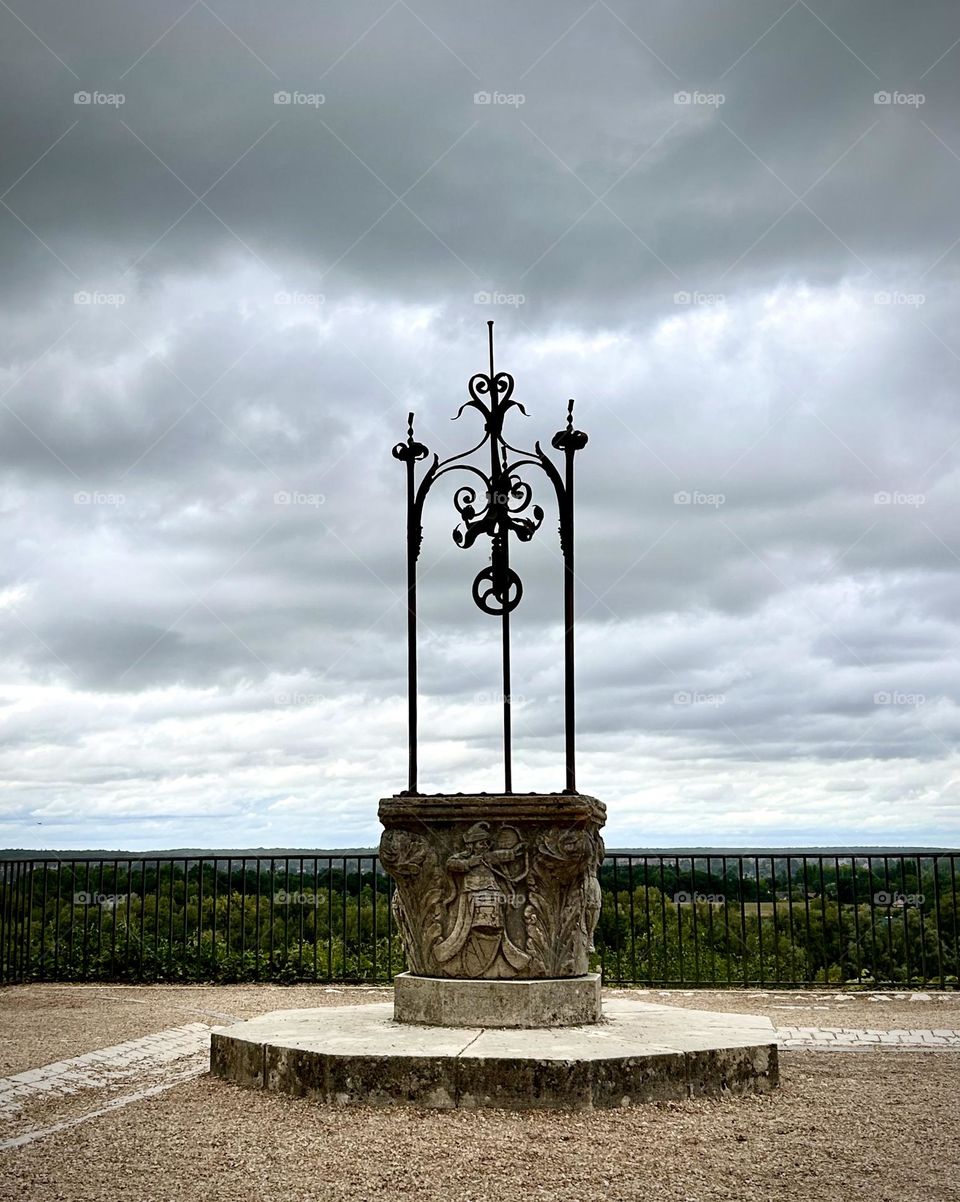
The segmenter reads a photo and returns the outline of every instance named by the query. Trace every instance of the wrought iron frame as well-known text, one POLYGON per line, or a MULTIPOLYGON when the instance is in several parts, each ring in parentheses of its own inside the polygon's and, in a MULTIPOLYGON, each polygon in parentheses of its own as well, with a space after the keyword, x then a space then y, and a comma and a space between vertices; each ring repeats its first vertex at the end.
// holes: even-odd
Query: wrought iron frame
POLYGON ((437 453, 417 484, 416 464, 430 456, 429 448, 414 439, 413 413, 409 413, 407 439, 393 447, 393 456, 405 464, 407 493, 407 600, 409 769, 407 795, 418 795, 417 568, 423 538, 422 517, 425 500, 433 485, 449 472, 462 471, 479 478, 480 484, 464 483, 454 491, 454 505, 461 519, 452 534, 458 546, 469 549, 482 534, 491 538, 490 565, 476 574, 472 589, 474 602, 482 611, 501 618, 504 772, 504 793, 512 793, 512 745, 510 615, 522 598, 523 584, 510 563, 510 535, 529 542, 544 520, 544 510, 532 502, 533 490, 518 474, 523 467, 539 467, 554 485, 559 515, 559 533, 564 575, 564 675, 565 793, 576 794, 575 745, 574 590, 574 457, 587 443, 589 436, 573 427, 573 399, 568 402, 566 427, 555 434, 550 445, 564 454, 564 473, 536 442, 531 452, 507 443, 503 435, 504 418, 512 407, 527 415, 522 403, 513 399, 515 381, 509 373, 495 371, 493 321, 488 321, 489 371, 474 374, 468 382, 469 397, 452 420, 459 418, 468 407, 478 409, 484 417, 484 437, 468 450, 441 460, 437 453), (490 467, 487 473, 468 459, 489 445, 490 467), (477 505, 482 490, 485 500, 477 505))

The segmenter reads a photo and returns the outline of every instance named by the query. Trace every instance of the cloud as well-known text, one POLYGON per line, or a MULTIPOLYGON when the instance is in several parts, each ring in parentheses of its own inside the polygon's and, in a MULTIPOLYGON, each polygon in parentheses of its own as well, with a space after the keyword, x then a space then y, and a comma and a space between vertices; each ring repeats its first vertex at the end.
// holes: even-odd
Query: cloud
MULTIPOLYGON (((498 364, 511 371, 530 417, 510 415, 517 441, 550 440, 571 395, 590 442, 578 462, 580 784, 609 802, 611 842, 955 841, 958 514, 957 493, 957 76, 945 51, 960 33, 950 6, 932 5, 922 23, 899 5, 858 3, 828 14, 800 2, 779 13, 743 0, 718 19, 710 6, 556 6, 547 17, 504 5, 470 16, 437 4, 292 6, 280 23, 251 3, 194 4, 177 21, 146 6, 74 8, 49 0, 5 24, 5 160, 0 229, 6 271, 0 287, 0 514, 4 535, 0 639, 8 669, 0 698, 0 756, 7 784, 0 826, 6 843, 69 846, 244 843, 372 843, 377 797, 402 785, 405 753, 402 472, 389 453, 415 409, 418 437, 443 456, 478 431, 475 412, 450 423, 485 356, 485 321, 496 319, 498 364)), ((420 569, 424 788, 499 787, 498 632, 468 598, 484 553, 454 546, 452 489, 432 496, 420 569)), ((531 788, 558 788, 562 745, 560 572, 553 508, 541 531, 514 555, 527 591, 515 619, 516 777, 531 788)))

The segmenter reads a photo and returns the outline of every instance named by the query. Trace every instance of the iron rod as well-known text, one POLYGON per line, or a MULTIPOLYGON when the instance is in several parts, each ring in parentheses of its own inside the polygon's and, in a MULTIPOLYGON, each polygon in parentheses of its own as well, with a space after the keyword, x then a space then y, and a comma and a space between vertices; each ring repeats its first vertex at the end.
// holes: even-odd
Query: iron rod
POLYGON ((510 621, 509 610, 505 608, 502 617, 502 665, 503 687, 503 737, 504 759, 504 791, 508 794, 512 793, 512 732, 510 638, 510 621))
POLYGON ((565 452, 566 470, 564 503, 566 529, 563 550, 564 572, 564 691, 565 757, 565 791, 570 794, 576 794, 575 735, 575 683, 574 628, 574 449, 568 446, 565 452))
POLYGON ((417 656, 417 598, 416 565, 419 546, 419 529, 416 530, 414 490, 415 461, 412 455, 406 460, 407 490, 407 630, 408 678, 408 792, 416 794, 418 786, 418 679, 417 656))

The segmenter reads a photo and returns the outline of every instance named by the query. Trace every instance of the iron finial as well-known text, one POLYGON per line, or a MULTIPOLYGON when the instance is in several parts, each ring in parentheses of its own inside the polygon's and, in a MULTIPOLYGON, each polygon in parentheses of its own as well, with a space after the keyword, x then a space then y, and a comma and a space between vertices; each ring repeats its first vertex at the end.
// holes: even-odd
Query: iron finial
POLYGON ((569 398, 568 403, 567 417, 565 429, 557 432, 551 440, 551 444, 555 449, 572 452, 580 450, 587 444, 588 438, 586 434, 575 429, 573 425, 573 418, 574 398, 569 398))
POLYGON ((426 457, 429 452, 427 447, 415 441, 414 434, 414 412, 408 412, 407 438, 406 443, 398 443, 393 448, 392 453, 395 458, 412 463, 426 457))

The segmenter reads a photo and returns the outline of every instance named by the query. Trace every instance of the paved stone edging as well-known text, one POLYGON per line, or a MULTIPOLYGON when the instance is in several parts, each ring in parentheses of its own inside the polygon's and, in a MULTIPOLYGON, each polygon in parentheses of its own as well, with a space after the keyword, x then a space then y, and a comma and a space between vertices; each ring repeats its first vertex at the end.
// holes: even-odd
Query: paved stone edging
POLYGON ((83 1089, 109 1087, 154 1074, 186 1056, 207 1054, 211 1027, 204 1023, 194 1022, 30 1070, 0 1079, 0 1118, 17 1114, 24 1103, 39 1095, 65 1096, 83 1089))
POLYGON ((855 1050, 873 1047, 895 1047, 919 1049, 960 1048, 960 1029, 891 1029, 887 1030, 780 1026, 777 1030, 777 1042, 781 1049, 834 1050, 855 1050))

